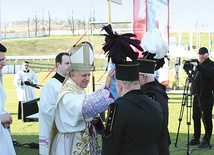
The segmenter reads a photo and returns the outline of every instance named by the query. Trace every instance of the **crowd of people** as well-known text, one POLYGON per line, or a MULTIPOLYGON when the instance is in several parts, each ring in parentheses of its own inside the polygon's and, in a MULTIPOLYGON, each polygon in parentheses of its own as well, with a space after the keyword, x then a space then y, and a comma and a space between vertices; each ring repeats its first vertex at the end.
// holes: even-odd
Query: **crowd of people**
MULTIPOLYGON (((104 83, 100 88, 87 95, 84 89, 88 86, 91 74, 90 72, 94 64, 94 54, 93 47, 89 42, 85 41, 71 47, 71 53, 61 52, 56 56, 55 61, 56 73, 44 85, 40 94, 40 102, 39 107, 28 107, 24 110, 28 111, 39 112, 39 155, 73 155, 77 154, 98 155, 128 155, 132 154, 137 155, 145 154, 160 155, 170 155, 169 148, 171 141, 168 126, 169 111, 168 106, 168 98, 165 86, 158 82, 155 76, 157 61, 138 57, 136 53, 130 45, 135 45, 140 51, 144 50, 139 46, 140 42, 131 38, 131 35, 122 35, 114 34, 110 26, 103 29, 108 29, 109 35, 106 35, 105 42, 103 48, 104 52, 108 55, 111 67, 107 68, 107 75, 104 83), (100 114, 108 109, 108 116, 104 124, 100 114), (98 134, 102 139, 102 143, 100 143, 98 134), (118 37, 116 42, 113 38, 118 37), (129 50, 124 51, 125 48, 129 50)), ((209 84, 213 78, 214 70, 214 62, 209 59, 209 52, 205 47, 201 47, 198 53, 198 63, 192 62, 196 69, 192 79, 191 92, 194 96, 193 105, 194 134, 188 145, 198 145, 199 148, 205 148, 210 147, 210 141, 213 127, 212 120, 212 114, 213 102, 212 89, 209 84), (201 130, 201 117, 205 128, 205 134, 200 142, 201 130)), ((22 69, 15 74, 14 83, 17 87, 18 107, 18 119, 24 119, 22 103, 36 98, 35 91, 35 86, 39 83, 35 72, 29 69, 29 62, 24 60, 22 69)), ((15 150, 11 139, 10 126, 13 120, 11 116, 4 108, 6 97, 2 84, 0 82, 0 120, 1 124, 0 131, 0 154, 15 155, 15 150)), ((0 71, 5 65, 5 53, 7 50, 5 46, 0 43, 0 71)), ((37 103, 29 105, 38 106, 37 103)))

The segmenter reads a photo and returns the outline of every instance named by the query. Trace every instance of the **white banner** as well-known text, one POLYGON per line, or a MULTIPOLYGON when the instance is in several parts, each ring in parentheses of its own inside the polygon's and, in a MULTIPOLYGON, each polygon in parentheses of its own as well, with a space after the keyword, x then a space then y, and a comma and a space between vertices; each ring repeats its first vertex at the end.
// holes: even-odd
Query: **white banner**
MULTIPOLYGON (((168 10, 169 4, 169 0, 133 0, 133 33, 137 35, 136 39, 142 40, 146 32, 151 32, 155 29, 156 29, 161 32, 161 36, 168 44, 169 40, 169 8, 168 10)), ((169 84, 169 77, 167 76, 169 71, 169 63, 167 59, 165 59, 165 64, 162 68, 158 70, 159 74, 159 78, 158 79, 162 84, 167 85, 169 84)))

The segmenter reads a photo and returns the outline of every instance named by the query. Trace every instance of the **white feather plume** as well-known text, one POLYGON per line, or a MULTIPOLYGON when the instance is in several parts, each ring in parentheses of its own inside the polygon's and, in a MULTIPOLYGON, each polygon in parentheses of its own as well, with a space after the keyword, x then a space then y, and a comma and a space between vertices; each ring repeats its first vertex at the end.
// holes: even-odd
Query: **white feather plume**
POLYGON ((157 29, 152 30, 151 32, 147 32, 143 39, 142 38, 141 45, 144 50, 144 51, 148 51, 149 53, 156 54, 154 57, 156 59, 161 59, 166 55, 169 50, 168 46, 166 42, 161 36, 161 34, 159 30, 157 29))

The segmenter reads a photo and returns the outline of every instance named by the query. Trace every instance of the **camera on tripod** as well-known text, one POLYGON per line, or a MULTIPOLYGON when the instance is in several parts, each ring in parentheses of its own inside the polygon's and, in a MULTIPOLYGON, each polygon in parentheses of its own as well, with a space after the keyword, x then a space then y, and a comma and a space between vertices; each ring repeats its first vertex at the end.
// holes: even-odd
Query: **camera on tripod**
POLYGON ((183 68, 188 75, 191 74, 191 76, 194 72, 194 68, 193 70, 194 66, 192 63, 193 62, 197 62, 198 64, 198 59, 191 59, 189 60, 184 60, 184 64, 183 68))

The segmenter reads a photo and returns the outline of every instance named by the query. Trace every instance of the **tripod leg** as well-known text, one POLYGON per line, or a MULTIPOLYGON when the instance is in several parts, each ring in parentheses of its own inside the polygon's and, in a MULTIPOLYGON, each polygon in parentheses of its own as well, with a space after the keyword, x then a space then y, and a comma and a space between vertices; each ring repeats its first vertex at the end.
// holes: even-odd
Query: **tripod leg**
POLYGON ((187 100, 187 105, 186 103, 187 107, 186 105, 187 109, 187 124, 188 128, 187 132, 188 130, 187 135, 187 155, 191 154, 192 151, 191 150, 189 146, 189 142, 190 138, 189 139, 190 131, 191 119, 191 115, 192 101, 192 95, 191 94, 187 94, 188 99, 187 100))
POLYGON ((180 128, 180 127, 182 119, 183 116, 185 103, 182 102, 180 112, 179 117, 178 121, 179 119, 179 123, 176 137, 175 143, 174 144, 176 148, 177 146, 178 139, 180 128))
POLYGON ((179 123, 175 142, 174 144, 176 148, 177 146, 178 139, 180 128, 181 122, 183 117, 184 109, 184 107, 186 103, 187 99, 188 87, 189 83, 188 82, 188 78, 186 78, 186 82, 185 83, 183 95, 181 107, 179 117, 178 121, 179 119, 179 123))

